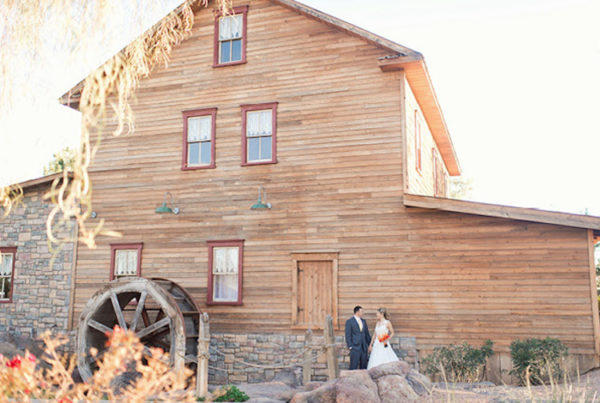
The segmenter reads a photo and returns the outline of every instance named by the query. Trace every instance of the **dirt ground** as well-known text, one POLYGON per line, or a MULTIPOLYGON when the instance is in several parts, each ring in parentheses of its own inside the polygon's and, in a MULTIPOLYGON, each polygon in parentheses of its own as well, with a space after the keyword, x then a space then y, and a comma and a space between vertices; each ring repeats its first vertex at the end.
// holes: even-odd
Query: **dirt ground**
POLYGON ((546 386, 519 387, 515 386, 494 386, 482 385, 478 387, 474 385, 449 385, 437 384, 434 388, 431 395, 420 399, 418 403, 441 402, 478 402, 491 403, 536 402, 600 402, 600 369, 595 369, 577 379, 573 379, 566 383, 546 386))

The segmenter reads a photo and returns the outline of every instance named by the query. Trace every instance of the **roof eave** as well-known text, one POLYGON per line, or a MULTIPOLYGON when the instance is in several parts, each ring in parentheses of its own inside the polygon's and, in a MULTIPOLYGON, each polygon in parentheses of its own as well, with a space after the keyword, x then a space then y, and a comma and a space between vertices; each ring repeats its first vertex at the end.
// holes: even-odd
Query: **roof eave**
POLYGON ((596 230, 600 230, 600 217, 528 208, 517 207, 485 203, 410 194, 406 193, 403 197, 403 204, 408 207, 414 207, 486 216, 541 223, 596 230))
POLYGON ((308 17, 312 18, 341 30, 350 35, 364 39, 373 44, 384 49, 401 54, 403 56, 422 56, 419 52, 385 38, 355 25, 301 3, 294 0, 271 0, 271 1, 298 12, 308 17))
POLYGON ((457 155, 441 108, 430 77, 424 58, 420 54, 419 57, 403 57, 387 58, 379 60, 379 66, 383 72, 404 70, 408 82, 422 111, 434 139, 450 176, 457 176, 461 174, 461 170, 457 155))
MULTIPOLYGON (((20 182, 13 185, 12 186, 20 187, 21 189, 25 189, 40 185, 43 185, 54 181, 63 177, 64 175, 63 171, 56 173, 36 178, 20 182)), ((72 172, 67 172, 67 177, 72 178, 73 176, 72 172)))

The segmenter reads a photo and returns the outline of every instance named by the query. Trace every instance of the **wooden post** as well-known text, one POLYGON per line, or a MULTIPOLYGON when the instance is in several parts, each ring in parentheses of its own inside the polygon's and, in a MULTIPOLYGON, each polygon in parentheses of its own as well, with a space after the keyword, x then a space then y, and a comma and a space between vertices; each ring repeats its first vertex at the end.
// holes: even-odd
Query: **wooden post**
POLYGON ((324 332, 324 336, 326 348, 326 356, 327 360, 328 376, 329 380, 333 380, 339 376, 339 369, 338 365, 337 358, 335 343, 335 339, 333 329, 333 318, 328 314, 325 321, 324 332))
POLYGON ((208 314, 205 312, 200 315, 200 319, 199 324, 200 324, 198 342, 198 353, 197 358, 198 364, 197 369, 196 396, 201 397, 206 396, 208 392, 208 363, 210 355, 209 348, 210 341, 209 318, 208 314))
POLYGON ((307 329, 305 336, 305 349, 303 357, 303 385, 307 385, 311 381, 312 363, 312 350, 311 346, 312 342, 312 329, 307 329))

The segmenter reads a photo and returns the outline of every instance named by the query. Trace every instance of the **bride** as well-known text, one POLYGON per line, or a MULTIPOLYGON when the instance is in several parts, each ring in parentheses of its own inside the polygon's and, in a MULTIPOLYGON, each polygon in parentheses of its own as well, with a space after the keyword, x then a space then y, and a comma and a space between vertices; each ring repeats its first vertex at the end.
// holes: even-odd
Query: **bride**
POLYGON ((391 337, 395 334, 387 312, 386 308, 379 308, 376 312, 377 321, 374 333, 369 348, 370 355, 367 367, 367 369, 398 360, 398 359, 391 346, 391 337), (387 334, 390 337, 385 340, 387 334))

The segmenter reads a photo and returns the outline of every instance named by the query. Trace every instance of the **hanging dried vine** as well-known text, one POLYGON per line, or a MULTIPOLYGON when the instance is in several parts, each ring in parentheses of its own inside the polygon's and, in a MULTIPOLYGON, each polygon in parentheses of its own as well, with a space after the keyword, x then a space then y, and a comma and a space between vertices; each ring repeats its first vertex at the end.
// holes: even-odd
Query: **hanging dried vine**
MULTIPOLYGON (((116 232, 104 229, 102 220, 90 227, 86 222, 92 211, 92 185, 89 175, 89 169, 99 145, 109 115, 117 127, 112 134, 117 137, 127 128, 130 133, 134 128, 134 118, 130 102, 140 80, 148 76, 154 67, 160 64, 167 65, 172 48, 186 38, 191 32, 194 19, 193 5, 198 4, 206 8, 209 0, 187 0, 159 22, 90 74, 79 87, 81 91, 79 105, 82 114, 81 145, 71 172, 64 171, 62 177, 56 179, 45 197, 51 199, 54 206, 47 220, 47 234, 51 244, 58 245, 63 241, 55 236, 57 228, 65 226, 70 220, 75 219, 79 227, 79 240, 91 248, 95 247, 96 235, 120 236, 116 232)), ((88 30, 86 15, 102 21, 107 12, 106 1, 48 0, 42 3, 17 0, 6 0, 0 11, 4 28, 0 28, 0 45, 14 39, 24 52, 32 52, 31 57, 35 58, 35 52, 41 45, 37 24, 47 18, 47 10, 67 10, 70 16, 75 8, 79 18, 65 18, 60 28, 76 38, 84 35, 84 31, 88 30), (25 22, 21 24, 14 24, 14 18, 25 22)), ((22 195, 22 190, 11 187, 0 190, 0 203, 6 216, 22 195)), ((231 0, 217 0, 217 6, 223 14, 231 13, 231 0)), ((10 77, 10 63, 0 62, 0 71, 3 77, 10 77)), ((10 91, 3 93, 1 103, 10 103, 10 91)), ((4 81, 0 86, 0 90, 10 88, 4 81)))

